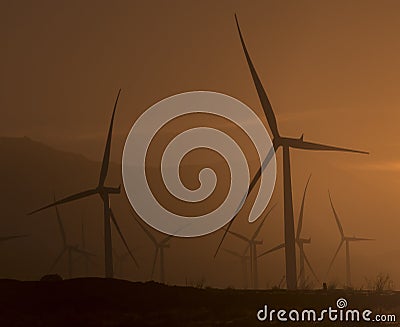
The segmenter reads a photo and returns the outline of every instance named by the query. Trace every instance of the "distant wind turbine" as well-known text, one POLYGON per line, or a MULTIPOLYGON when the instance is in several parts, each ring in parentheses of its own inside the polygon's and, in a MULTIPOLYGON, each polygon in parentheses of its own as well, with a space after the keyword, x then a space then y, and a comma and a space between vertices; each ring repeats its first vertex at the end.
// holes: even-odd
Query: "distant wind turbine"
MULTIPOLYGON (((283 243, 280 244, 264 252, 259 255, 258 254, 258 258, 260 258, 269 254, 277 251, 284 248, 285 246, 285 244, 283 243)), ((278 284, 280 285, 283 283, 281 282, 278 284)))
POLYGON ((80 256, 88 256, 92 257, 96 255, 79 248, 78 245, 72 245, 67 242, 67 240, 65 230, 57 206, 55 206, 56 213, 57 217, 57 221, 59 226, 60 233, 62 238, 63 246, 59 254, 54 261, 49 270, 48 273, 50 273, 65 254, 67 255, 68 261, 68 274, 69 278, 72 278, 72 257, 74 253, 79 255, 80 256))
MULTIPOLYGON (((273 137, 272 140, 273 145, 255 176, 250 184, 246 194, 249 195, 261 176, 263 171, 273 157, 274 153, 281 147, 283 152, 284 213, 284 227, 286 274, 286 280, 287 288, 293 290, 297 288, 297 276, 296 259, 294 222, 291 179, 290 152, 290 148, 315 151, 338 151, 368 154, 368 152, 361 151, 304 141, 303 135, 299 138, 284 137, 280 135, 276 118, 269 99, 253 64, 245 44, 236 15, 235 18, 240 39, 242 46, 261 104, 273 137)), ((229 223, 217 249, 216 255, 227 233, 235 218, 235 216, 229 223)))
POLYGON ((120 278, 122 278, 123 270, 123 266, 125 262, 129 259, 130 259, 129 254, 128 252, 120 254, 114 249, 113 251, 115 260, 115 267, 116 275, 120 278))
POLYGON ((300 282, 300 287, 304 287, 306 282, 305 275, 305 262, 308 267, 316 280, 319 281, 319 280, 306 255, 304 249, 304 244, 311 244, 311 238, 306 239, 301 237, 301 234, 303 222, 304 208, 307 189, 311 178, 311 174, 307 181, 304 191, 300 210, 298 223, 296 235, 296 243, 299 247, 300 259, 300 270, 298 278, 300 282))
POLYGON ((158 257, 159 255, 159 265, 160 281, 161 283, 165 283, 165 264, 164 251, 165 249, 170 247, 171 246, 167 243, 173 236, 174 235, 169 235, 161 240, 159 242, 152 234, 136 216, 135 215, 135 219, 141 228, 152 242, 155 248, 155 252, 152 266, 151 275, 151 279, 154 279, 153 278, 158 257))
POLYGON ((240 239, 248 244, 247 249, 246 247, 245 254, 249 248, 250 250, 250 259, 251 265, 250 263, 251 279, 251 286, 256 289, 258 288, 258 262, 257 249, 257 245, 262 245, 263 242, 256 239, 262 228, 267 218, 270 213, 276 205, 275 203, 267 212, 265 216, 253 234, 251 238, 248 238, 245 236, 236 232, 230 231, 227 232, 240 239))
POLYGON ((373 241, 374 239, 365 238, 351 237, 345 236, 344 231, 336 211, 333 204, 330 193, 328 191, 330 202, 336 222, 339 231, 341 236, 341 240, 337 249, 331 261, 328 269, 328 273, 329 273, 336 258, 343 244, 345 243, 346 247, 346 285, 347 287, 351 287, 351 280, 350 257, 350 242, 365 241, 373 241))
POLYGON ((105 186, 106 177, 108 173, 110 157, 112 133, 114 117, 116 111, 117 105, 121 90, 119 90, 114 106, 106 143, 98 184, 96 188, 77 193, 73 195, 69 196, 33 211, 28 214, 30 215, 48 208, 58 205, 70 202, 98 194, 101 198, 103 203, 104 217, 104 240, 105 262, 105 278, 113 278, 113 268, 112 245, 111 226, 110 219, 113 222, 119 234, 131 257, 134 261, 137 267, 138 267, 136 260, 131 252, 123 235, 121 232, 110 205, 109 194, 120 194, 120 187, 109 187, 105 186))
POLYGON ((81 242, 82 250, 86 252, 82 254, 84 261, 85 277, 88 277, 89 275, 89 264, 94 265, 96 265, 94 261, 93 260, 93 256, 88 254, 86 244, 86 235, 84 222, 84 218, 82 216, 81 225, 81 242))
POLYGON ((251 256, 247 255, 248 249, 247 247, 245 251, 243 254, 239 254, 238 252, 223 248, 224 251, 239 259, 240 261, 241 266, 242 270, 243 288, 246 289, 248 288, 248 265, 250 258, 250 257, 251 256))

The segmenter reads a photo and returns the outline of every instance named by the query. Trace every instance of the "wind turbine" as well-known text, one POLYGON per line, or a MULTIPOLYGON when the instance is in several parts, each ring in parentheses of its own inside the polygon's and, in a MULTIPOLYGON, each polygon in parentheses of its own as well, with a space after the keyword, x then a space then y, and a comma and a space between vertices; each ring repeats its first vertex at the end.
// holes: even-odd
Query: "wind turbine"
POLYGON ((81 236, 82 250, 86 252, 82 254, 84 260, 85 276, 86 277, 90 276, 89 275, 89 266, 90 262, 93 266, 94 262, 92 261, 93 256, 91 255, 87 252, 86 243, 85 227, 84 223, 84 219, 82 216, 81 225, 81 236))
POLYGON ((113 252, 115 263, 115 269, 116 275, 120 278, 122 278, 123 267, 123 263, 129 258, 129 254, 127 253, 119 253, 114 249, 113 248, 113 252))
POLYGON ((80 255, 93 257, 95 255, 85 251, 86 250, 79 249, 78 245, 72 245, 67 242, 67 240, 65 230, 57 206, 55 206, 56 213, 57 217, 57 221, 59 226, 60 232, 62 238, 63 246, 59 254, 56 258, 49 270, 48 274, 49 273, 51 272, 60 260, 64 255, 65 254, 67 254, 68 262, 68 274, 69 278, 72 278, 72 256, 74 253, 80 255))
POLYGON ((347 287, 351 287, 351 281, 350 258, 350 242, 365 241, 371 241, 375 239, 364 238, 352 237, 345 236, 344 231, 336 211, 333 205, 333 203, 331 197, 330 192, 328 191, 330 202, 336 222, 339 231, 341 236, 341 240, 337 249, 334 256, 331 261, 328 270, 328 274, 331 269, 334 262, 343 244, 345 243, 346 247, 346 285, 347 287))
MULTIPOLYGON (((263 171, 272 158, 274 153, 280 148, 282 148, 283 156, 284 210, 284 229, 285 251, 286 273, 286 280, 287 288, 293 290, 297 288, 297 278, 295 240, 294 222, 291 180, 290 149, 298 149, 316 151, 338 151, 368 154, 368 152, 361 151, 304 141, 302 134, 299 138, 285 137, 280 135, 275 115, 268 97, 254 66, 252 62, 244 41, 236 15, 235 18, 241 43, 258 95, 261 104, 269 126, 272 133, 272 141, 273 145, 253 179, 248 188, 247 195, 250 193, 260 178, 263 171)), ((229 223, 221 240, 216 252, 216 255, 231 225, 236 217, 234 217, 229 223)))
POLYGON ((227 249, 224 248, 223 250, 227 253, 228 253, 237 258, 240 260, 241 268, 242 268, 243 288, 246 289, 248 288, 248 265, 250 257, 250 256, 246 254, 248 251, 248 247, 243 254, 239 254, 238 252, 227 249))
POLYGON ((273 209, 277 205, 275 204, 266 212, 265 216, 253 234, 251 238, 247 238, 247 237, 241 234, 231 231, 227 232, 247 243, 248 244, 245 250, 245 254, 249 248, 250 250, 250 258, 251 282, 251 286, 256 289, 258 288, 258 266, 257 245, 262 245, 263 242, 256 239, 262 228, 268 216, 273 209))
POLYGON ((304 249, 304 244, 311 244, 311 238, 306 239, 301 237, 301 234, 303 222, 304 208, 306 195, 308 186, 311 178, 311 173, 305 187, 302 200, 297 228, 296 237, 296 243, 299 249, 300 259, 299 257, 300 265, 300 270, 298 278, 300 282, 300 287, 305 287, 305 262, 308 267, 316 280, 319 281, 319 280, 311 265, 309 260, 306 255, 304 249))
POLYGON ((170 247, 171 246, 167 243, 173 236, 174 235, 169 235, 160 241, 157 240, 148 229, 145 228, 144 224, 140 222, 140 219, 135 218, 135 219, 141 228, 152 242, 155 248, 155 253, 153 261, 152 269, 151 274, 151 279, 153 279, 156 264, 159 254, 160 260, 159 258, 160 280, 161 283, 165 283, 165 270, 164 251, 165 249, 170 247))
POLYGON ((134 261, 137 267, 139 266, 130 250, 124 237, 121 232, 112 210, 110 206, 110 202, 109 198, 110 194, 120 194, 120 186, 116 187, 109 187, 105 186, 106 177, 108 173, 110 157, 112 133, 114 117, 121 90, 119 90, 115 103, 110 124, 100 173, 98 185, 95 188, 77 193, 54 202, 31 212, 28 214, 30 215, 48 208, 88 197, 94 195, 99 195, 103 202, 104 220, 104 240, 105 262, 105 278, 113 278, 113 268, 112 247, 111 226, 110 219, 113 222, 119 234, 131 257, 134 261))
MULTIPOLYGON (((258 254, 258 258, 260 258, 266 255, 277 251, 285 247, 285 244, 283 243, 280 244, 266 251, 259 255, 258 254)), ((281 282, 278 284, 280 285, 283 283, 281 282)))

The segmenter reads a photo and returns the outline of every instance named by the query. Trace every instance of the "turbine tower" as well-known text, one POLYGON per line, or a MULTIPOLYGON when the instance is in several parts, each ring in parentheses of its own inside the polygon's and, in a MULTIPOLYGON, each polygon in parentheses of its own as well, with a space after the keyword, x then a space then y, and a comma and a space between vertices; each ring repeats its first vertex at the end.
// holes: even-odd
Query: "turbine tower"
POLYGON ((311 174, 307 181, 304 191, 300 210, 297 228, 296 237, 296 243, 299 249, 299 254, 300 268, 299 275, 298 279, 300 283, 300 287, 303 288, 305 285, 306 280, 305 277, 305 263, 311 272, 315 279, 319 282, 319 280, 316 274, 311 265, 309 260, 306 255, 304 249, 304 244, 311 244, 311 238, 306 239, 301 237, 301 234, 303 222, 304 208, 307 189, 311 178, 311 174))
POLYGON ((78 245, 72 245, 67 242, 67 240, 65 230, 57 206, 55 206, 56 214, 60 232, 62 238, 63 246, 59 254, 54 261, 49 270, 48 273, 50 273, 65 254, 67 255, 68 261, 68 277, 72 279, 72 256, 74 253, 80 255, 92 257, 95 256, 95 255, 79 248, 78 245))
MULTIPOLYGON (((316 151, 338 151, 368 154, 368 152, 361 151, 304 141, 303 135, 298 138, 284 137, 279 132, 276 118, 266 92, 252 62, 244 41, 236 15, 235 18, 241 43, 251 74, 261 104, 269 126, 272 133, 272 141, 273 145, 255 176, 250 184, 246 194, 248 195, 257 183, 263 171, 273 157, 274 152, 281 148, 283 153, 283 172, 284 206, 284 229, 285 251, 286 273, 286 283, 288 289, 293 290, 297 288, 296 252, 295 247, 296 242, 295 237, 291 177, 290 149, 298 149, 316 151)), ((227 233, 235 218, 235 216, 229 223, 224 235, 217 249, 217 253, 227 233)))
POLYGON ((233 256, 239 259, 240 261, 241 266, 242 270, 243 288, 246 289, 248 288, 248 266, 250 258, 250 257, 248 254, 247 256, 248 248, 246 248, 244 253, 243 254, 239 254, 238 252, 227 249, 224 248, 223 250, 233 256))
POLYGON ((258 262, 257 249, 257 245, 261 245, 264 243, 256 239, 262 228, 267 218, 270 213, 276 205, 275 203, 267 212, 265 216, 253 234, 251 238, 247 238, 247 237, 241 234, 231 231, 227 231, 232 235, 240 239, 248 244, 245 250, 245 254, 250 248, 250 261, 251 281, 251 285, 254 289, 258 289, 258 262))
POLYGON ((114 117, 116 111, 117 105, 121 90, 119 90, 115 103, 110 124, 100 173, 97 187, 77 193, 54 202, 29 213, 30 216, 35 213, 51 207, 95 195, 99 195, 103 202, 104 220, 104 241, 105 263, 105 278, 113 278, 112 238, 111 235, 111 219, 119 234, 131 257, 138 268, 138 265, 127 244, 124 237, 121 232, 111 208, 109 198, 110 194, 120 194, 120 187, 111 187, 105 186, 106 177, 108 173, 110 157, 112 133, 114 117))
POLYGON ((144 225, 144 224, 140 222, 140 219, 135 218, 135 219, 141 228, 152 242, 155 248, 155 253, 153 261, 151 275, 151 279, 153 279, 156 263, 159 255, 159 265, 160 281, 161 283, 165 283, 165 262, 164 251, 165 249, 170 247, 169 243, 167 242, 174 236, 170 235, 169 235, 161 240, 162 241, 158 241, 152 234, 144 225))
POLYGON ((341 236, 341 240, 337 249, 331 261, 328 269, 328 273, 329 273, 336 258, 343 244, 345 243, 346 247, 346 285, 347 287, 351 287, 351 280, 350 257, 350 242, 365 241, 373 241, 374 239, 354 237, 351 237, 345 236, 344 231, 336 211, 333 204, 330 193, 328 191, 330 202, 333 212, 338 229, 341 236))

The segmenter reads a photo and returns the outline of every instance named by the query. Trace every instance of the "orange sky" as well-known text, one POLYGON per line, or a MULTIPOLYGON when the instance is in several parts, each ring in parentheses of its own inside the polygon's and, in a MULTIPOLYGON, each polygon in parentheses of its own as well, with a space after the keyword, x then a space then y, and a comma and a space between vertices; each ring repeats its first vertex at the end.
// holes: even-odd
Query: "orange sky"
MULTIPOLYGON (((237 12, 248 48, 275 110, 281 134, 296 137, 303 133, 306 140, 371 151, 368 157, 348 154, 292 152, 295 217, 298 209, 300 194, 309 173, 313 173, 304 228, 305 234, 314 232, 313 241, 326 251, 329 258, 319 258, 323 271, 339 239, 329 206, 326 189, 330 188, 345 229, 352 235, 377 238, 375 244, 354 244, 354 256, 366 257, 359 269, 359 280, 369 261, 394 275, 400 274, 400 266, 386 258, 400 253, 397 231, 400 227, 397 191, 400 185, 400 138, 398 126, 400 119, 400 43, 398 37, 400 26, 398 1, 293 1, 116 1, 112 3, 107 1, 32 1, 0 3, 0 37, 2 44, 0 55, 0 108, 1 112, 0 129, 3 136, 28 136, 59 149, 80 153, 92 159, 100 160, 112 107, 118 88, 123 88, 115 123, 115 137, 113 143, 113 161, 120 161, 124 139, 136 118, 151 105, 164 97, 189 90, 210 90, 228 94, 244 102, 264 119, 238 37, 233 16, 237 12)), ((338 276, 344 275, 338 267, 338 276)))

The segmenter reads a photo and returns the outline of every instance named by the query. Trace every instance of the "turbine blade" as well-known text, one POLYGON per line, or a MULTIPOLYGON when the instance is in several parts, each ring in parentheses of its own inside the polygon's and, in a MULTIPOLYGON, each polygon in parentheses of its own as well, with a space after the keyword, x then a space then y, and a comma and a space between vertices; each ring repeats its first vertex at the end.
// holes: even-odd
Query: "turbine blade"
POLYGON ((64 247, 62 251, 60 253, 56 258, 55 260, 49 269, 47 273, 48 274, 52 271, 59 261, 65 252, 66 251, 66 247, 64 247))
POLYGON ((316 280, 318 282, 319 282, 319 278, 318 278, 309 261, 304 251, 303 252, 303 256, 306 263, 312 274, 316 280))
POLYGON ((301 139, 289 139, 288 142, 289 146, 293 148, 308 150, 319 151, 331 151, 348 152, 364 154, 369 154, 369 152, 358 150, 328 145, 321 144, 312 142, 308 142, 304 141, 301 139))
POLYGON ((3 242, 13 239, 23 238, 26 237, 31 236, 27 234, 19 234, 21 235, 16 235, 8 236, 0 237, 0 243, 3 242))
POLYGON ((85 232, 84 223, 84 219, 82 216, 81 221, 81 232, 82 244, 82 248, 85 249, 86 249, 86 245, 85 232))
POLYGON ((266 220, 266 219, 274 208, 276 207, 277 203, 275 203, 267 212, 265 215, 265 216, 262 221, 259 225, 252 237, 251 240, 255 240, 261 230, 262 227, 266 220))
POLYGON ((299 284, 300 278, 304 270, 304 266, 303 265, 302 270, 301 268, 297 277, 297 281, 299 284))
POLYGON ((157 246, 156 249, 155 254, 152 267, 151 275, 151 279, 153 279, 154 273, 155 271, 155 267, 159 251, 159 249, 157 246))
POLYGON ((69 202, 84 198, 98 193, 97 189, 93 189, 89 190, 81 192, 75 194, 64 198, 54 202, 50 204, 28 213, 28 215, 32 215, 33 214, 51 207, 69 202))
POLYGON ((61 218, 58 216, 57 218, 60 231, 62 237, 63 245, 64 246, 66 246, 66 236, 63 224, 61 218))
POLYGON ((227 249, 223 248, 224 251, 236 257, 237 257, 241 258, 242 256, 238 253, 234 251, 227 249))
POLYGON ((99 180, 99 185, 102 186, 104 185, 107 175, 108 171, 110 156, 111 144, 113 125, 115 113, 117 106, 118 100, 121 92, 121 88, 118 92, 117 98, 116 98, 113 111, 111 120, 108 133, 105 149, 103 157, 101 170, 99 180))
POLYGON ((249 67, 252 77, 255 86, 257 91, 258 95, 260 101, 266 117, 270 128, 274 138, 278 138, 280 137, 277 124, 276 118, 269 100, 266 92, 263 86, 255 68, 253 64, 249 54, 243 37, 240 28, 238 20, 236 14, 235 17, 236 23, 239 34, 242 47, 246 57, 247 63, 249 67))
POLYGON ((177 233, 183 229, 185 229, 187 226, 186 225, 176 230, 172 235, 168 235, 159 242, 158 243, 159 245, 163 245, 167 243, 170 239, 174 237, 176 234, 177 233))
POLYGON ((344 233, 343 228, 340 221, 336 211, 333 204, 331 197, 330 192, 328 191, 330 202, 334 215, 338 228, 342 238, 346 237, 345 236, 344 233))
POLYGON ((304 207, 306 195, 307 189, 311 178, 311 174, 310 174, 305 187, 302 200, 299 216, 298 224, 296 234, 296 239, 299 240, 300 238, 302 227, 303 221, 304 207))
POLYGON ((250 244, 248 243, 245 248, 243 252, 243 256, 245 256, 247 252, 248 252, 250 248, 250 244))
MULTIPOLYGON (((249 195, 261 176, 262 173, 272 159, 276 149, 272 147, 269 151, 261 166, 258 170, 256 174, 253 178, 250 184, 247 192, 245 196, 244 197, 244 201, 241 202, 245 201, 248 195, 249 195)), ((215 253, 214 256, 215 259, 217 255, 227 234, 231 227, 238 214, 238 212, 231 220, 227 225, 228 226, 224 229, 224 233, 219 243, 215 253)))
POLYGON ((159 242, 160 245, 166 244, 173 236, 174 238, 174 235, 168 235, 159 242))
MULTIPOLYGON (((55 209, 58 223, 64 247, 66 246, 66 235, 65 231, 59 211, 57 206, 55 206, 55 209)), ((56 202, 55 195, 54 197, 54 202, 56 202)))
POLYGON ((110 207, 110 215, 116 229, 127 250, 129 254, 129 255, 134 262, 137 267, 138 269, 139 267, 139 265, 135 258, 130 250, 126 240, 122 233, 114 215, 113 211, 110 207))
POLYGON ((375 241, 375 239, 366 238, 352 237, 350 238, 346 238, 350 241, 375 241))
POLYGON ((90 252, 77 248, 74 248, 73 246, 72 251, 73 251, 77 253, 82 254, 86 256, 90 256, 92 257, 96 256, 96 255, 90 252))
POLYGON ((341 241, 336 251, 334 256, 331 261, 329 265, 328 272, 329 273, 336 258, 344 242, 344 240, 341 240, 341 241))
POLYGON ((156 247, 158 244, 158 243, 154 236, 152 234, 149 230, 145 228, 144 224, 140 222, 140 219, 137 219, 135 215, 132 215, 137 223, 138 223, 141 228, 153 243, 156 247))
POLYGON ((232 231, 228 231, 229 234, 233 235, 238 238, 248 243, 249 242, 251 242, 249 241, 251 240, 246 237, 238 233, 232 231))
POLYGON ((285 247, 285 245, 286 244, 283 243, 279 244, 279 245, 272 248, 266 251, 259 255, 258 254, 258 258, 259 258, 268 254, 276 251, 285 247))

